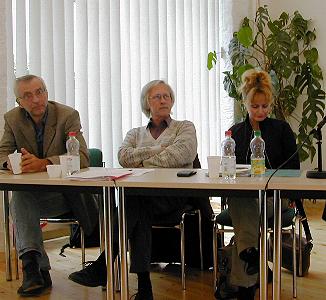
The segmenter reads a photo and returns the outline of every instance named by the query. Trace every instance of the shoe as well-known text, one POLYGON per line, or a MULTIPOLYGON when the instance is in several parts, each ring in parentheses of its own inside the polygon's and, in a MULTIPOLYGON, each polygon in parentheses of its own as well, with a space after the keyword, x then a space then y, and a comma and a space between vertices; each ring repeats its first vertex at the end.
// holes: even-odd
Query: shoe
POLYGON ((255 286, 247 287, 249 288, 241 287, 239 286, 238 292, 238 296, 237 299, 240 300, 254 300, 255 298, 255 294, 256 290, 255 286))
POLYGON ((17 291, 19 295, 25 297, 38 296, 45 293, 44 292, 52 288, 52 282, 49 271, 40 270, 42 276, 44 281, 44 285, 42 287, 28 291, 23 290, 23 289, 22 285, 17 291))
POLYGON ((155 299, 153 297, 152 289, 150 288, 148 289, 140 288, 136 294, 134 296, 134 300, 151 300, 155 299))
POLYGON ((245 261, 246 262, 245 267, 245 271, 247 275, 253 275, 259 272, 259 254, 257 250, 257 249, 253 248, 249 248, 241 252, 239 256, 241 260, 245 261))
POLYGON ((79 271, 71 273, 68 277, 71 280, 79 284, 90 287, 105 286, 106 286, 107 277, 106 268, 105 264, 100 263, 100 262, 101 261, 97 260, 96 261, 88 262, 85 264, 85 268, 79 271))
POLYGON ((38 260, 38 253, 35 251, 31 251, 22 255, 23 273, 23 280, 22 285, 17 291, 18 294, 23 295, 23 294, 32 292, 44 286, 44 280, 42 275, 40 271, 38 260))
POLYGON ((44 282, 43 288, 51 288, 52 286, 52 280, 50 274, 48 270, 40 270, 41 273, 43 278, 44 282))

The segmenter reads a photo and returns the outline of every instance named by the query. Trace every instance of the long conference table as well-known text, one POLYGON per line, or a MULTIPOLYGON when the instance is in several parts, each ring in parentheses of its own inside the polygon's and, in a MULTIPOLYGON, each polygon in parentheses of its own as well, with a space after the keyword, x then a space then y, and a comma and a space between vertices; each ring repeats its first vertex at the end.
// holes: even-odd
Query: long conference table
MULTIPOLYGON (((10 262, 6 259, 10 258, 9 238, 8 232, 9 204, 8 191, 29 190, 58 191, 56 192, 73 191, 99 193, 103 193, 104 211, 105 244, 107 263, 107 299, 114 299, 112 254, 112 210, 109 189, 114 187, 118 188, 118 202, 121 267, 121 299, 128 299, 127 247, 125 209, 125 199, 130 195, 150 195, 197 196, 251 196, 259 198, 262 218, 260 240, 260 299, 267 299, 267 224, 265 198, 263 191, 267 181, 267 177, 258 178, 244 177, 238 177, 234 180, 228 182, 221 178, 213 179, 206 176, 207 170, 197 170, 197 174, 191 177, 176 177, 178 169, 156 169, 140 176, 128 176, 115 181, 101 180, 95 181, 91 180, 75 181, 64 179, 49 179, 46 173, 38 173, 18 175, 0 173, 0 188, 3 192, 5 242, 7 279, 12 276, 9 274, 10 262)), ((277 246, 274 250, 273 299, 280 299, 281 282, 280 277, 281 264, 280 259, 281 237, 281 226, 280 221, 281 209, 279 196, 296 196, 314 198, 326 198, 326 184, 325 180, 308 179, 302 174, 300 178, 273 177, 267 189, 274 190, 274 207, 275 211, 274 218, 274 242, 277 246)))

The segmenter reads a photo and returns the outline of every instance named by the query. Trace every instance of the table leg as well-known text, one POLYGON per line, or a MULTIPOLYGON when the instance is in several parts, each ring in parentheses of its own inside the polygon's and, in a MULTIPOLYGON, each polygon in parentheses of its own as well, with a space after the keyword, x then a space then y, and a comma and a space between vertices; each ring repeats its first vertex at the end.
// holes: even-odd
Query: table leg
POLYGON ((5 252, 6 272, 6 280, 11 282, 12 278, 11 255, 10 252, 10 244, 9 223, 9 198, 8 191, 3 191, 3 210, 4 228, 3 226, 4 234, 5 252))
POLYGON ((260 245, 260 298, 258 299, 268 299, 268 292, 267 287, 268 283, 267 276, 267 236, 267 197, 265 192, 261 190, 259 192, 259 202, 261 221, 260 245))
POLYGON ((276 190, 274 192, 274 230, 273 253, 273 267, 274 265, 273 272, 273 299, 281 299, 280 294, 281 296, 281 204, 280 191, 276 190))
POLYGON ((112 211, 111 198, 107 187, 103 187, 103 204, 104 212, 103 210, 104 216, 104 224, 105 242, 105 246, 107 273, 107 284, 106 299, 109 300, 114 300, 113 272, 112 251, 112 224, 113 216, 112 211))
POLYGON ((120 248, 121 270, 121 299, 124 300, 129 300, 128 277, 127 254, 127 241, 125 211, 125 203, 124 188, 120 186, 119 191, 118 207, 119 219, 119 228, 120 248))

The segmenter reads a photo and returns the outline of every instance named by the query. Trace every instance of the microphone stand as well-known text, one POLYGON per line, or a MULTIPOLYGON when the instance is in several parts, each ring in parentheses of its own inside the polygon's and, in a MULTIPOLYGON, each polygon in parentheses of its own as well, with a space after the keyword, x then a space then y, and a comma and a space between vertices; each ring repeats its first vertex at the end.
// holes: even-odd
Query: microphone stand
POLYGON ((315 132, 316 133, 317 143, 317 150, 318 166, 318 170, 315 170, 307 171, 306 176, 308 178, 314 178, 325 179, 326 177, 326 171, 323 171, 322 168, 322 147, 321 149, 322 141, 322 134, 321 129, 323 125, 324 125, 323 123, 322 126, 318 126, 317 125, 317 129, 313 130, 311 133, 315 132))

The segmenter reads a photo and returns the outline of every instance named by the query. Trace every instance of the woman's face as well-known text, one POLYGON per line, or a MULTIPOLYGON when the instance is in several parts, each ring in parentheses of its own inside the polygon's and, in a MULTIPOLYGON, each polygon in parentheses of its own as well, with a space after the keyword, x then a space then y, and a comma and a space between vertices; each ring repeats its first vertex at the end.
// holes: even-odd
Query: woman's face
POLYGON ((269 114, 271 110, 271 105, 266 98, 265 94, 261 93, 256 93, 253 98, 251 102, 247 104, 247 110, 249 114, 250 121, 254 124, 256 124, 264 120, 269 114))
POLYGON ((155 119, 165 119, 170 115, 172 106, 172 100, 169 88, 164 84, 159 84, 159 85, 152 87, 149 92, 148 97, 148 102, 152 118, 155 119))

